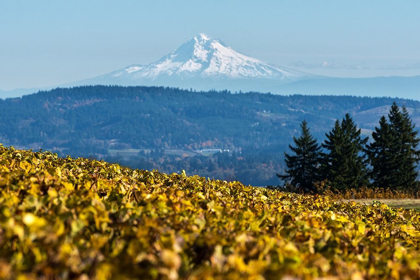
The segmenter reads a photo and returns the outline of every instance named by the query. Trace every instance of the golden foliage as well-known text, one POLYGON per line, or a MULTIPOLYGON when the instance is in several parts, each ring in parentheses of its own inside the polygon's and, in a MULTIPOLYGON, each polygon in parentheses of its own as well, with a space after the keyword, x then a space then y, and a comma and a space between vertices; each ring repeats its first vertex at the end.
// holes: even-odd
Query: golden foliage
POLYGON ((338 202, 326 196, 307 196, 248 186, 235 182, 208 180, 197 176, 187 177, 184 173, 167 175, 156 172, 134 170, 96 160, 59 158, 55 154, 17 150, 0 146, 0 278, 9 279, 179 279, 276 279, 298 277, 304 279, 323 278, 358 279, 369 278, 420 279, 420 226, 418 213, 401 209, 396 210, 377 203, 370 206, 338 202))
POLYGON ((385 188, 375 187, 374 188, 362 187, 359 189, 351 189, 336 191, 332 190, 326 181, 324 181, 317 184, 316 183, 317 193, 328 196, 335 199, 399 199, 416 198, 420 198, 420 189, 395 190, 389 188, 385 188))

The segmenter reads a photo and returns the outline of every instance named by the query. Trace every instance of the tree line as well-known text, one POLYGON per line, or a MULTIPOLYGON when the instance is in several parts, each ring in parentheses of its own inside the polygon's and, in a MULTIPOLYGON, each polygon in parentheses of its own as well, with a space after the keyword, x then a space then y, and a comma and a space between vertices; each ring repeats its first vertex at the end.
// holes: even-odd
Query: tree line
POLYGON ((293 138, 294 146, 288 145, 292 153, 285 153, 285 161, 286 165, 285 174, 277 176, 287 184, 295 187, 298 191, 315 193, 319 190, 317 186, 322 182, 335 191, 343 191, 349 189, 359 189, 363 187, 380 188, 388 188, 392 190, 412 190, 418 187, 417 177, 418 173, 417 169, 420 158, 420 152, 417 148, 420 141, 417 130, 410 117, 408 110, 404 106, 400 109, 394 101, 387 117, 382 116, 372 134, 373 141, 369 141, 369 137, 363 137, 361 131, 348 113, 341 121, 337 120, 333 128, 326 135, 326 140, 320 144, 311 134, 306 120, 301 123, 301 135, 293 138))

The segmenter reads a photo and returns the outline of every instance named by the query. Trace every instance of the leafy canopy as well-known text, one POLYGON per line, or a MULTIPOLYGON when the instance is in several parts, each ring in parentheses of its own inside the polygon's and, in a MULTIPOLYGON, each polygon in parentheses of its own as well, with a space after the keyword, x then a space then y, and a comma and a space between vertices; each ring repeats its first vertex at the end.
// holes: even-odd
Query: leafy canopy
POLYGON ((307 196, 242 185, 238 182, 208 180, 197 176, 189 177, 184 173, 167 175, 153 171, 134 170, 97 160, 60 158, 55 154, 17 150, 0 146, 0 279, 81 279, 85 278, 108 279, 175 279, 180 278, 203 279, 280 279, 291 276, 304 279, 325 278, 352 279, 371 278, 416 279, 420 273, 420 215, 414 211, 396 210, 379 203, 368 206, 358 204, 337 202, 326 196, 307 196))

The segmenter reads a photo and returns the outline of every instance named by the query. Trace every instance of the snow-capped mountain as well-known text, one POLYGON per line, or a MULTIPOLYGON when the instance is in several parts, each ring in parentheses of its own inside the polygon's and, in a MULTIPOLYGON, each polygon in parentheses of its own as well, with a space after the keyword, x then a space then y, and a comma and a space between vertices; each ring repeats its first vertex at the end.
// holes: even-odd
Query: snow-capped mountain
MULTIPOLYGON (((165 86, 208 91, 213 89, 218 90, 229 90, 233 92, 243 91, 270 92, 276 94, 335 95, 372 96, 392 96, 419 100, 420 84, 420 76, 410 77, 343 78, 337 78, 313 75, 283 67, 273 65, 245 55, 234 50, 219 40, 211 38, 204 34, 199 34, 156 62, 146 65, 131 65, 123 69, 93 78, 57 86, 67 87, 89 85, 156 86, 165 86)), ((42 90, 49 90, 56 86, 39 89, 18 89, 10 91, 0 92, 0 98, 16 97, 42 90)))
POLYGON ((94 78, 71 84, 72 85, 92 85, 99 84, 122 85, 145 85, 172 86, 207 90, 211 89, 248 90, 261 91, 274 85, 280 85, 313 77, 312 75, 290 69, 269 64, 236 51, 219 40, 211 38, 204 34, 199 34, 156 62, 146 65, 131 65, 125 68, 94 78))

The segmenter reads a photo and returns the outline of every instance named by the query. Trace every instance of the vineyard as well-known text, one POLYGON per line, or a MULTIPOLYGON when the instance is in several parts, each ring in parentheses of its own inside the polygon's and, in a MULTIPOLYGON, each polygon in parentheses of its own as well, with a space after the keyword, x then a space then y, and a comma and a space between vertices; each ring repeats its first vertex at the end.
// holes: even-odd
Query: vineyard
POLYGON ((135 170, 97 160, 61 158, 51 152, 34 152, 0 147, 0 279, 275 279, 311 279, 315 278, 342 279, 420 279, 420 215, 413 210, 393 209, 384 204, 377 203, 367 206, 351 202, 342 202, 326 196, 307 196, 242 185, 238 182, 210 180, 196 176, 188 177, 183 173, 167 175, 157 172, 135 170))

